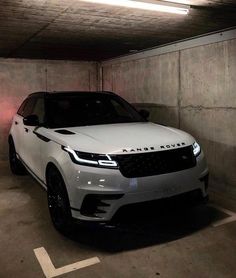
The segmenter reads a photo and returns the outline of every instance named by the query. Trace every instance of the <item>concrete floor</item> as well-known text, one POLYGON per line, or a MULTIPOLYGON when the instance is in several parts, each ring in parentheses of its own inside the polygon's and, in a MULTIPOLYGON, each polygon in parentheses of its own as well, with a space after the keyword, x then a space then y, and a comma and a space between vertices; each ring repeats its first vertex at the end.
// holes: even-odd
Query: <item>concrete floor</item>
MULTIPOLYGON (((236 221, 217 227, 213 227, 214 222, 228 216, 211 206, 201 206, 190 209, 177 209, 173 207, 166 211, 166 206, 158 207, 157 211, 150 214, 145 211, 137 210, 134 217, 134 211, 125 214, 125 218, 118 217, 119 227, 107 229, 89 228, 78 228, 73 238, 69 239, 59 234, 52 226, 47 209, 46 194, 37 183, 29 176, 18 177, 11 175, 7 162, 0 162, 0 278, 20 278, 45 277, 33 251, 36 248, 44 246, 56 268, 93 257, 98 257, 101 263, 66 274, 60 277, 102 278, 139 277, 143 278, 160 277, 176 278, 181 277, 202 277, 236 277, 236 221)), ((233 201, 227 200, 216 194, 212 194, 213 201, 223 207, 236 211, 233 201)))

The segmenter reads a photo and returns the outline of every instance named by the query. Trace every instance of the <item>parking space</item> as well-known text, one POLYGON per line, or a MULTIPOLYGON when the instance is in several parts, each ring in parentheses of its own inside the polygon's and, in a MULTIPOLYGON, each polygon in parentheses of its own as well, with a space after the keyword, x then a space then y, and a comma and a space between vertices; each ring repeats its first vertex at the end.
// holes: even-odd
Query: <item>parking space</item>
POLYGON ((156 277, 173 278, 236 278, 236 271, 236 81, 236 1, 228 0, 17 0, 0 0, 0 238, 0 278, 152 278, 156 277))
MULTIPOLYGON (((235 277, 236 267, 236 221, 221 221, 233 216, 234 209, 230 200, 221 200, 211 193, 211 202, 208 206, 202 205, 194 208, 164 203, 144 208, 136 207, 122 212, 116 218, 116 222, 108 227, 77 227, 73 235, 69 238, 61 235, 53 228, 48 213, 46 195, 43 189, 29 176, 22 176, 18 177, 12 176, 6 162, 0 162, 0 217, 1 221, 0 230, 0 277, 8 278, 23 277, 46 277, 33 250, 43 247, 46 251, 56 271, 52 272, 48 277, 62 273, 61 277, 108 277, 182 277, 235 277), (226 211, 222 208, 230 209, 226 211), (221 224, 216 227, 216 223, 221 224)), ((41 259, 45 259, 41 252, 41 259)))

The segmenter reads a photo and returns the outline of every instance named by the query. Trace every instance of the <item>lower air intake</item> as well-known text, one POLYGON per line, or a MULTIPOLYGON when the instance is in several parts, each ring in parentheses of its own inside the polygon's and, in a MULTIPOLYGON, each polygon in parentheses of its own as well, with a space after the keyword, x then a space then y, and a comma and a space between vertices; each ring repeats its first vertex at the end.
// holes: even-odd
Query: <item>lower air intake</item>
POLYGON ((82 215, 90 217, 100 217, 107 212, 107 210, 110 206, 109 201, 119 199, 123 197, 123 194, 90 194, 85 197, 80 211, 82 215))

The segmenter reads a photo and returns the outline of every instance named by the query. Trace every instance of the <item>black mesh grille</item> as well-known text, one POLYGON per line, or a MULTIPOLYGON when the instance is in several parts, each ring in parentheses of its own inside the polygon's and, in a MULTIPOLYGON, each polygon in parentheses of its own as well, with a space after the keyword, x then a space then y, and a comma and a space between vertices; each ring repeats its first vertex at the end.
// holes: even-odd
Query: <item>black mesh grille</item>
POLYGON ((99 194, 87 194, 84 199, 80 210, 81 214, 86 216, 93 217, 100 217, 104 214, 107 213, 107 208, 111 207, 110 206, 109 201, 113 200, 117 200, 123 197, 123 194, 105 194, 107 195, 99 194))
POLYGON ((150 176, 180 171, 186 169, 192 168, 192 167, 196 166, 196 159, 193 153, 192 145, 187 147, 172 150, 135 154, 131 154, 117 155, 113 156, 114 160, 115 160, 119 163, 119 167, 121 172, 124 177, 130 178, 150 176))

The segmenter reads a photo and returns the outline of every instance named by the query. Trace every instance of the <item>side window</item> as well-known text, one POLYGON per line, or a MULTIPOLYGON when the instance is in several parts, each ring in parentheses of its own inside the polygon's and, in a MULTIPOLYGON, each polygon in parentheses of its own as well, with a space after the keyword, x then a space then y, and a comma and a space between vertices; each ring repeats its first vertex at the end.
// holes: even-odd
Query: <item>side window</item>
POLYGON ((35 98, 29 98, 25 100, 25 101, 20 108, 18 112, 18 114, 19 114, 24 117, 25 117, 32 114, 32 113, 34 106, 35 102, 35 98))
POLYGON ((19 108, 17 112, 17 114, 21 115, 21 117, 25 106, 28 101, 28 99, 26 99, 26 101, 25 99, 19 108))
POLYGON ((45 111, 45 107, 44 98, 36 98, 36 101, 34 107, 32 111, 32 114, 37 115, 39 119, 39 124, 44 123, 45 111))

